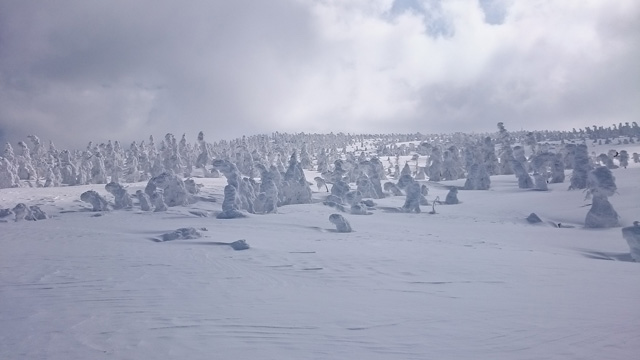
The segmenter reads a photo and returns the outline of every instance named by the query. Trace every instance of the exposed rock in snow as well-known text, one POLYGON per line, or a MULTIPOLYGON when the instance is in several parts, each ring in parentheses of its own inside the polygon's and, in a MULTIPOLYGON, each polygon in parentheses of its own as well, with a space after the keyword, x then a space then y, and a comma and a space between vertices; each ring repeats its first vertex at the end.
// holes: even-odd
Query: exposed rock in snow
POLYGON ((526 219, 526 221, 532 224, 541 223, 542 221, 537 214, 533 213, 531 213, 526 219))

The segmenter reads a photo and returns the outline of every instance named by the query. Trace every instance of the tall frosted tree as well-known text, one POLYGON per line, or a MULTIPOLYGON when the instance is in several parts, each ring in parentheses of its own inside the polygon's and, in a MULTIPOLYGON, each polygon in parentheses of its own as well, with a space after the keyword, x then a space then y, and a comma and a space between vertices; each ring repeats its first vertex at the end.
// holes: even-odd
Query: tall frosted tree
POLYGON ((572 176, 571 176, 569 189, 585 189, 587 186, 587 181, 588 173, 591 171, 592 167, 589 160, 588 147, 584 144, 579 144, 576 148, 575 152, 572 176))

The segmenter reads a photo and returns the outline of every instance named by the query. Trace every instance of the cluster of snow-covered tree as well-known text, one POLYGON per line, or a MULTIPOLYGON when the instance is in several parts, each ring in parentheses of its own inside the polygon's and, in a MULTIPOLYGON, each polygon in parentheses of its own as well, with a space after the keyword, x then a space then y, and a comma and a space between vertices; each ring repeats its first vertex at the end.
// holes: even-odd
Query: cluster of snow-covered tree
MULTIPOLYGON (((565 182, 565 169, 572 170, 569 189, 588 189, 594 200, 592 210, 610 208, 607 199, 615 190, 615 183, 609 169, 627 166, 630 156, 625 150, 614 150, 601 154, 589 154, 585 142, 600 141, 594 134, 603 135, 623 145, 636 142, 640 132, 637 124, 563 132, 508 132, 503 123, 498 123, 498 131, 490 134, 372 134, 366 135, 336 134, 296 134, 274 133, 211 143, 206 141, 201 131, 193 143, 188 142, 185 134, 179 140, 172 134, 167 134, 158 144, 152 136, 146 141, 132 142, 127 149, 117 141, 98 144, 89 143, 85 150, 59 150, 50 142, 47 148, 35 134, 28 137, 32 145, 19 141, 16 150, 8 142, 0 159, 0 188, 24 186, 67 186, 91 184, 110 184, 111 193, 122 192, 121 183, 149 181, 146 193, 151 208, 160 209, 165 202, 170 206, 183 203, 197 190, 192 182, 181 186, 188 190, 181 195, 160 201, 156 198, 171 191, 161 187, 171 182, 180 182, 193 176, 220 177, 222 172, 228 182, 221 217, 238 217, 242 210, 251 213, 277 212, 277 206, 311 202, 311 191, 303 170, 315 170, 323 174, 315 179, 319 189, 324 187, 333 197, 327 201, 353 213, 367 213, 361 199, 376 199, 389 195, 407 195, 406 211, 418 210, 420 202, 425 203, 426 190, 416 182, 422 180, 436 181, 466 179, 463 190, 489 190, 492 175, 516 175, 520 189, 547 190, 547 184, 565 182), (412 160, 402 163, 400 156, 412 156, 412 160)), ((593 226, 611 226, 612 220, 591 222, 593 226)), ((640 162, 640 155, 633 153, 633 161, 640 162)), ((99 205, 100 200, 86 200, 99 205)))

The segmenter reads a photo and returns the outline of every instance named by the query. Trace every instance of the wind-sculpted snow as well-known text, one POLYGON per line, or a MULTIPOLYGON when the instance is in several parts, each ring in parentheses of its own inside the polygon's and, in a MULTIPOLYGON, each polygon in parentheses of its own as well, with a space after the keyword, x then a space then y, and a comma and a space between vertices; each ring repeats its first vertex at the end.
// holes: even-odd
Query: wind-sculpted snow
POLYGON ((120 184, 113 182, 111 182, 105 185, 105 190, 114 196, 114 210, 123 209, 129 209, 133 207, 133 203, 130 195, 124 187, 120 184))
POLYGON ((145 193, 151 197, 158 191, 162 191, 163 198, 167 206, 180 206, 187 205, 190 201, 190 196, 182 179, 176 175, 168 172, 164 172, 150 179, 145 188, 145 193))
POLYGON ((619 226, 619 216, 607 198, 614 195, 617 189, 615 182, 615 178, 612 174, 610 169, 604 166, 600 166, 590 172, 588 176, 587 185, 589 193, 592 197, 592 203, 591 208, 587 214, 585 221, 585 226, 589 228, 604 228, 619 226))
POLYGON ((329 216, 329 221, 336 226, 336 231, 342 233, 348 233, 353 231, 350 224, 342 215, 334 213, 329 216))
POLYGON ((631 256, 636 262, 640 262, 640 223, 636 220, 633 225, 628 227, 622 228, 622 233, 623 237, 627 242, 629 246, 631 256))
MULTIPOLYGON (((20 187, 0 190, 0 208, 12 208, 18 203, 42 208, 53 220, 15 222, 12 212, 1 219, 0 298, 4 310, 0 312, 0 359, 137 359, 170 357, 192 359, 227 358, 264 358, 463 359, 480 358, 529 359, 534 358, 633 359, 637 353, 636 340, 640 335, 635 315, 640 292, 629 246, 618 228, 584 229, 584 192, 566 190, 567 185, 548 183, 549 192, 521 191, 513 175, 493 175, 491 191, 459 192, 463 204, 437 207, 438 214, 390 212, 384 208, 401 208, 406 198, 390 196, 357 206, 367 206, 368 216, 351 215, 351 204, 343 212, 321 204, 328 192, 314 189, 312 203, 279 207, 277 216, 253 216, 237 221, 195 216, 195 212, 218 214, 224 201, 198 201, 157 213, 142 211, 137 194, 131 211, 114 210, 97 218, 85 211, 88 205, 78 201, 80 194, 93 188, 110 197, 100 184, 43 188, 20 187), (201 237, 159 241, 161 236, 182 228, 194 228, 201 237), (352 232, 343 233, 327 218, 336 213, 349 221, 352 232), (544 221, 536 227, 523 220, 534 210, 544 221), (251 250, 237 251, 233 249, 251 243, 251 250)), ((626 227, 636 220, 639 165, 631 163, 628 168, 612 169, 618 194, 609 198, 626 227)), ((207 178, 196 168, 192 178, 201 186, 197 199, 221 199, 227 179, 207 178)), ((418 191, 431 202, 444 199, 451 186, 462 187, 465 179, 429 183, 429 192, 418 191)), ((146 183, 121 184, 131 193, 144 192, 146 183)), ((308 179, 320 174, 306 170, 308 179)), ((412 157, 402 154, 400 164, 412 157)), ((606 181, 598 186, 611 189, 606 181)))
POLYGON ((80 199, 85 202, 89 203, 92 207, 92 211, 109 211, 109 206, 107 200, 94 190, 90 190, 85 192, 80 195, 80 199))
POLYGON ((449 191, 446 196, 445 200, 445 204, 451 205, 452 204, 458 204, 459 202, 457 195, 458 195, 458 188, 456 187, 451 187, 449 191))

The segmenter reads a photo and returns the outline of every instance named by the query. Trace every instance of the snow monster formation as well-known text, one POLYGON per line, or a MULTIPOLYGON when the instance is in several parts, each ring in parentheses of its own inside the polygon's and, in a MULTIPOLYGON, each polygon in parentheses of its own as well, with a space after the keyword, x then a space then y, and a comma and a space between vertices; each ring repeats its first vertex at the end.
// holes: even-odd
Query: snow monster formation
POLYGON ((153 198, 153 194, 161 190, 166 205, 170 207, 188 205, 190 201, 190 195, 186 189, 183 180, 173 173, 165 172, 151 178, 148 182, 145 188, 145 192, 149 197, 153 198))
MULTIPOLYGON (((217 159, 213 161, 213 167, 223 173, 227 180, 227 183, 235 188, 234 197, 236 204, 239 209, 245 210, 251 213, 255 213, 253 201, 256 197, 255 195, 243 180, 240 171, 236 165, 230 161, 217 159)), ((252 165, 250 169, 253 169, 252 165)))
POLYGON ((348 233, 353 231, 350 224, 349 223, 342 215, 334 213, 329 216, 329 221, 336 226, 336 231, 342 233, 348 233))
POLYGON ((587 186, 587 181, 588 175, 592 168, 592 166, 589 160, 588 147, 584 144, 580 144, 575 149, 573 169, 570 181, 570 190, 575 189, 585 189, 587 186))
POLYGON ((299 163, 295 152, 290 156, 289 166, 283 178, 282 191, 284 196, 283 197, 282 205, 297 204, 307 204, 311 203, 312 197, 312 192, 308 182, 307 181, 300 162, 299 163))
POLYGON ((275 167, 269 170, 262 164, 257 164, 257 167, 261 174, 261 181, 254 205, 254 211, 259 214, 270 213, 277 213, 277 209, 279 198, 279 192, 277 183, 278 181, 276 177, 280 174, 275 167))
POLYGON ((131 197, 128 193, 126 189, 120 184, 115 182, 111 182, 105 185, 105 190, 113 195, 115 199, 114 202, 114 209, 130 209, 133 205, 131 197))
POLYGON ((86 202, 92 205, 92 211, 107 211, 109 210, 108 206, 108 202, 99 194, 95 190, 90 190, 81 194, 80 199, 84 202, 86 202))
POLYGON ((489 190, 491 181, 489 174, 484 164, 475 163, 470 167, 468 175, 463 188, 466 190, 489 190))
POLYGON ((421 196, 422 196, 420 184, 417 182, 413 181, 406 186, 406 199, 404 204, 402 207, 402 211, 408 213, 412 212, 419 213, 421 212, 420 206, 421 196))
POLYGON ((587 183, 588 192, 592 197, 592 204, 591 208, 587 214, 585 221, 585 227, 590 228, 604 228, 615 227, 619 225, 618 215, 608 200, 608 197, 613 195, 617 189, 615 182, 615 178, 606 166, 600 166, 590 172, 588 176, 587 183))
POLYGON ((449 191, 446 196, 445 200, 445 204, 458 204, 459 202, 458 198, 457 197, 458 191, 457 187, 451 187, 449 191))
POLYGON ((216 218, 221 219, 231 219, 242 218, 247 217, 241 212, 240 212, 236 198, 237 192, 236 188, 233 185, 227 184, 224 189, 224 199, 222 205, 222 212, 217 215, 216 218))
POLYGON ((19 182, 20 180, 18 174, 17 168, 7 159, 3 157, 0 157, 0 188, 10 188, 19 187, 20 183, 19 182))
POLYGON ((139 202, 142 211, 152 211, 153 207, 151 202, 151 198, 146 193, 141 190, 137 190, 135 195, 139 202))

